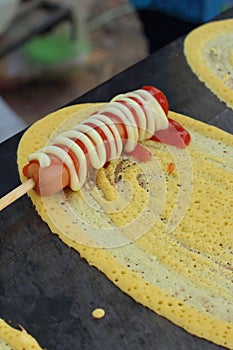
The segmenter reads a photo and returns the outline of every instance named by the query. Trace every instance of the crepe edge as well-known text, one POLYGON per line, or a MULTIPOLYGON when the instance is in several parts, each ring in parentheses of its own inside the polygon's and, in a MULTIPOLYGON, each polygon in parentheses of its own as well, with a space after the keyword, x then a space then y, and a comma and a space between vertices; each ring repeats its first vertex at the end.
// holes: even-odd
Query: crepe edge
POLYGON ((189 33, 186 37, 184 41, 184 46, 183 50, 187 61, 192 71, 203 84, 210 90, 223 102, 230 108, 233 109, 233 97, 229 98, 230 95, 233 96, 232 90, 228 87, 219 79, 214 75, 205 62, 202 54, 204 47, 208 42, 216 37, 220 32, 224 33, 232 30, 233 24, 233 19, 226 19, 224 20, 214 21, 200 26, 195 29, 189 33), (199 67, 203 67, 201 71, 199 67))
POLYGON ((42 350, 42 349, 38 343, 21 325, 19 329, 14 328, 7 323, 7 322, 0 318, 0 339, 4 341, 7 344, 12 347, 16 350, 42 350))

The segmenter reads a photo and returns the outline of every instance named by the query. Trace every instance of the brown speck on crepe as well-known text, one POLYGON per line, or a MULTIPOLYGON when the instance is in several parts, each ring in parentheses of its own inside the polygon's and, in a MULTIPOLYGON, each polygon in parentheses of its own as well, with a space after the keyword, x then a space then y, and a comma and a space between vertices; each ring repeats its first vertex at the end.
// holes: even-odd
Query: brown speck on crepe
POLYGON ((197 76, 219 99, 227 104, 227 106, 233 109, 233 19, 228 19, 226 20, 215 21, 203 25, 197 28, 188 34, 184 42, 184 52, 188 63, 193 71, 197 76))
MULTIPOLYGON (((151 151, 153 156, 149 162, 141 163, 124 156, 111 162, 95 174, 95 178, 88 179, 81 191, 73 192, 68 189, 50 197, 42 198, 32 190, 29 195, 36 209, 41 217, 66 245, 75 249, 89 264, 98 268, 120 289, 138 302, 191 333, 233 350, 233 265, 232 261, 233 247, 233 136, 221 130, 185 116, 169 111, 169 117, 176 120, 191 133, 191 143, 186 149, 179 149, 149 140, 143 141, 143 145, 151 151), (174 164, 172 172, 168 172, 168 164, 174 164)), ((27 155, 46 145, 53 135, 78 123, 87 117, 87 107, 98 110, 98 105, 81 104, 56 111, 31 126, 22 137, 18 150, 18 167, 22 182, 26 180, 22 174, 22 168, 27 162, 27 155)))

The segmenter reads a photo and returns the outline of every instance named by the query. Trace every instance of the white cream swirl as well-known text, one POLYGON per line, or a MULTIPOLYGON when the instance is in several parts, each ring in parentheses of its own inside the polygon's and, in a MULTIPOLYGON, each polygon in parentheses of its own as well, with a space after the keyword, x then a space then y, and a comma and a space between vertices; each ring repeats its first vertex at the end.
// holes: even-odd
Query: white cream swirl
POLYGON ((132 152, 136 146, 138 141, 150 138, 157 130, 166 129, 168 126, 168 120, 161 106, 155 98, 147 91, 139 88, 138 90, 114 97, 106 106, 96 113, 91 116, 81 123, 76 125, 70 130, 66 131, 55 137, 53 144, 45 147, 29 155, 28 161, 37 160, 42 168, 51 165, 51 160, 49 155, 54 155, 60 159, 68 168, 70 175, 70 188, 74 191, 80 190, 86 180, 88 168, 86 155, 84 151, 75 141, 78 139, 86 148, 91 166, 96 169, 100 169, 109 159, 119 158, 124 148, 125 152, 132 152), (121 122, 126 127, 127 139, 122 140, 119 130, 116 125, 121 122), (100 134, 95 128, 96 127, 101 130, 106 137, 109 144, 110 155, 107 155, 105 144, 100 134), (62 147, 69 149, 76 158, 79 167, 77 172, 75 165, 70 155, 62 147), (136 114, 137 120, 134 119, 136 114))

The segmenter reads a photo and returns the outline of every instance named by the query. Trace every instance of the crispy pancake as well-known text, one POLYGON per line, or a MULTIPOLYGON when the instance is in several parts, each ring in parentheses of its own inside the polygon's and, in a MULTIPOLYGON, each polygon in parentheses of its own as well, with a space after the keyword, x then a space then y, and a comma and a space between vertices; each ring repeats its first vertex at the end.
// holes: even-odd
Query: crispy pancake
POLYGON ((222 101, 226 103, 228 107, 233 108, 233 19, 228 19, 226 20, 216 21, 205 24, 197 28, 188 34, 184 43, 184 52, 188 63, 193 71, 202 82, 222 101))
MULTIPOLYGON (((233 212, 233 136, 214 127, 170 111, 169 116, 183 125, 191 134, 191 143, 185 150, 148 140, 141 143, 153 153, 152 159, 144 164, 123 155, 120 159, 113 160, 105 167, 96 172, 91 172, 81 191, 75 192, 67 189, 53 196, 42 198, 32 190, 29 195, 40 216, 48 225, 53 233, 57 234, 64 243, 73 248, 90 264, 98 268, 118 287, 138 302, 175 323, 189 332, 226 347, 233 349, 233 266, 232 262, 233 212)), ((22 168, 27 162, 27 155, 44 146, 58 133, 85 119, 91 112, 99 108, 99 105, 82 104, 59 110, 47 116, 31 126, 25 133, 20 142, 18 150, 18 165, 22 183, 27 179, 22 174, 22 168)))
POLYGON ((21 330, 13 328, 2 319, 0 319, 0 350, 42 350, 36 340, 21 327, 21 330))

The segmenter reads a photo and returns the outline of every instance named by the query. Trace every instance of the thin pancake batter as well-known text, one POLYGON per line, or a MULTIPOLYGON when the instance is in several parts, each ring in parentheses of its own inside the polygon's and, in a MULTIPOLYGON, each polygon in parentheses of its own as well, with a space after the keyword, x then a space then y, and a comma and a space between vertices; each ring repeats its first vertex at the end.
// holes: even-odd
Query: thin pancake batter
MULTIPOLYGON (((170 111, 168 116, 176 120, 190 132, 192 142, 185 150, 148 140, 141 143, 153 153, 153 159, 143 164, 132 158, 122 157, 111 162, 89 178, 81 191, 73 192, 68 189, 50 197, 41 197, 32 190, 29 194, 39 214, 48 225, 53 233, 58 234, 63 242, 77 250, 82 257, 105 274, 114 284, 138 302, 170 320, 191 333, 226 347, 233 349, 233 267, 232 263, 233 193, 233 136, 213 127, 170 111)), ((26 132, 21 140, 18 150, 18 163, 20 175, 27 160, 27 155, 40 147, 45 146, 56 130, 70 127, 74 116, 77 123, 87 117, 86 108, 90 105, 76 105, 54 112, 33 125, 26 132)), ((21 174, 21 180, 26 181, 25 177, 21 174)))

